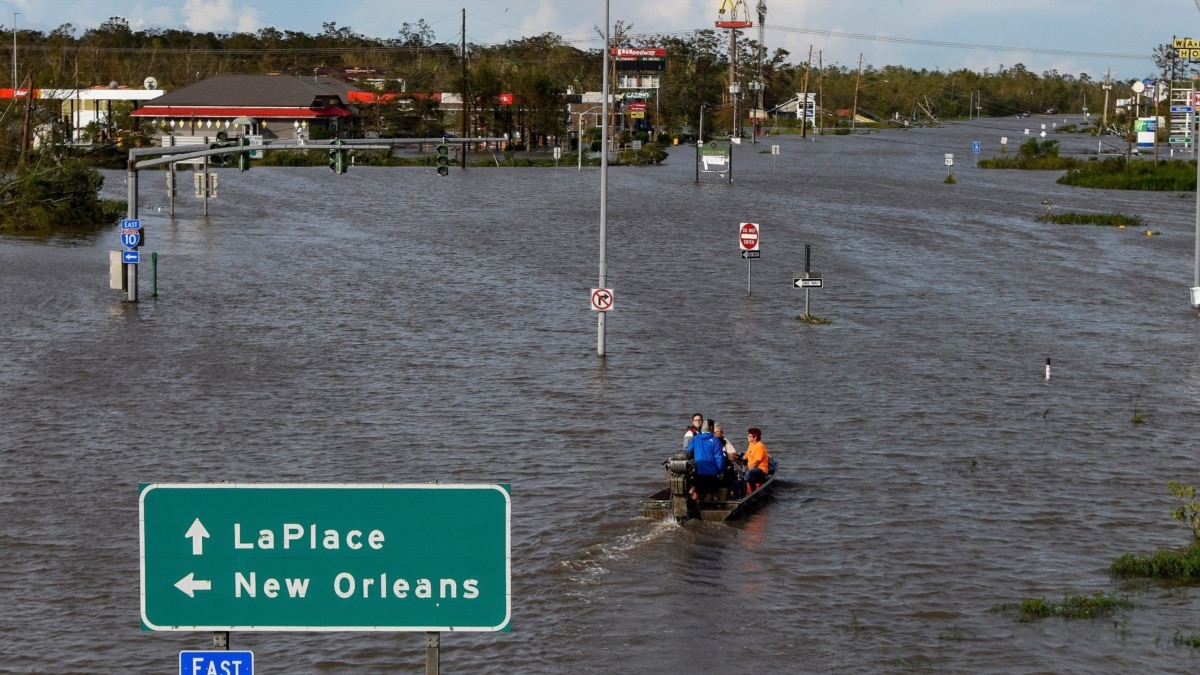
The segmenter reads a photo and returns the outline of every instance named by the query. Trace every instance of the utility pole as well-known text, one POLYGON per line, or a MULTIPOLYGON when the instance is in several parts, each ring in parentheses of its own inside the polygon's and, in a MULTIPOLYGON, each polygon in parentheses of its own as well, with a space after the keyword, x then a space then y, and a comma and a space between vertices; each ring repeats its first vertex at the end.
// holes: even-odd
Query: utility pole
POLYGON ((12 79, 13 83, 13 96, 16 97, 16 91, 18 87, 18 74, 17 57, 18 53, 17 40, 17 25, 16 27, 18 12, 14 12, 13 39, 12 79))
POLYGON ((818 113, 818 108, 814 106, 814 115, 817 121, 817 134, 820 135, 823 130, 823 107, 824 103, 823 92, 823 50, 818 50, 818 98, 820 109, 818 113))
POLYGON ((860 52, 858 63, 857 75, 856 75, 851 124, 851 132, 855 131, 856 127, 858 91, 860 87, 862 64, 862 53, 860 52))
POLYGON ((756 117, 754 123, 755 136, 757 136, 764 118, 759 116, 764 115, 764 92, 765 86, 762 69, 765 38, 765 27, 767 8, 764 0, 760 0, 756 6, 759 22, 759 38, 756 81, 757 97, 757 104, 756 117))
POLYGON ((1102 85, 1105 93, 1105 98, 1104 107, 1102 115, 1101 134, 1103 134, 1107 124, 1107 112, 1109 96, 1109 92, 1111 88, 1111 68, 1109 68, 1106 74, 1104 84, 1102 85))
POLYGON ((802 138, 807 137, 808 115, 808 92, 809 76, 811 69, 811 60, 813 47, 810 43, 810 48, 807 60, 805 64, 805 73, 802 86, 802 99, 801 103, 802 111, 801 115, 802 123, 802 138))
MULTIPOLYGON (((462 105, 462 134, 464 139, 469 138, 468 127, 468 93, 466 44, 465 40, 466 32, 466 16, 464 7, 462 11, 462 21, 460 51, 460 55, 462 79, 461 91, 462 105)), ((460 152, 461 168, 466 169, 468 164, 467 159, 468 143, 460 143, 460 152)))

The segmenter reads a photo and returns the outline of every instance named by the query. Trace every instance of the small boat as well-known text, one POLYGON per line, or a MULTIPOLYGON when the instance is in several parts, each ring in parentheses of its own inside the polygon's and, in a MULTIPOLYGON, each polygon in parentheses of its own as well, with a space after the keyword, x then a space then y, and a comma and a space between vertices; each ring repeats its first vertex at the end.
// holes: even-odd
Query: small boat
POLYGON ((726 487, 718 491, 716 500, 698 502, 689 496, 694 465, 685 453, 678 453, 664 463, 670 486, 656 492, 643 501, 642 517, 662 519, 669 516, 682 523, 690 519, 718 522, 722 522, 742 516, 762 504, 773 489, 776 479, 773 459, 771 473, 757 489, 740 498, 730 498, 726 487))

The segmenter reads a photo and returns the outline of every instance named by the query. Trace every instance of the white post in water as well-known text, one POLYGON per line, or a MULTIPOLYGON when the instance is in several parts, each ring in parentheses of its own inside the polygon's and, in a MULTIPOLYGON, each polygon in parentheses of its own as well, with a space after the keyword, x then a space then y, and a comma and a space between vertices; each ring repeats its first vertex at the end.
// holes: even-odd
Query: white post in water
POLYGON ((1051 360, 1048 356, 1046 360, 1045 373, 1045 379, 1049 382, 1051 375, 1051 360))
MULTIPOLYGON (((609 134, 609 0, 605 0, 605 16, 602 79, 602 144, 600 188, 601 195, 600 214, 599 288, 607 288, 606 279, 606 219, 608 158, 607 145, 609 134)), ((599 311, 598 316, 597 352, 599 357, 605 357, 605 311, 599 311)))

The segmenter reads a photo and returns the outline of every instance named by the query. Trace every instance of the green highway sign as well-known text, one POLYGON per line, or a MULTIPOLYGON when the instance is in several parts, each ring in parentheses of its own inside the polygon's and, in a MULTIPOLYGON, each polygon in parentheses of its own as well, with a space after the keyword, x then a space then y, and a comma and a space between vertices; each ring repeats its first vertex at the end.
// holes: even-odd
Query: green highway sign
POLYGON ((508 485, 272 484, 141 484, 139 491, 140 523, 141 621, 144 631, 508 631, 511 606, 510 501, 508 485))

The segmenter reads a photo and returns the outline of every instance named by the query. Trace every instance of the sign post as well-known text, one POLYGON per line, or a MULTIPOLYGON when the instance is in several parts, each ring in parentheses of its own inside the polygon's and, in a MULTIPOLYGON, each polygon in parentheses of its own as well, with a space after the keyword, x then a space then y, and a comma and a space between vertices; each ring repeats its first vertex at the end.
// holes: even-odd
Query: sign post
POLYGON ((742 257, 747 259, 748 271, 748 284, 747 289, 748 295, 751 295, 752 287, 751 268, 753 259, 760 257, 760 226, 755 223, 744 222, 739 224, 739 247, 742 257))
POLYGON ((811 250, 810 245, 805 244, 805 263, 803 272, 795 274, 793 280, 793 288, 803 288, 805 291, 805 306, 804 317, 808 317, 810 309, 809 300, 809 293, 812 288, 823 288, 823 281, 820 275, 811 272, 811 250))
POLYGON ((123 245, 127 250, 122 251, 121 260, 123 267, 123 282, 124 300, 128 302, 137 302, 137 295, 139 254, 138 247, 144 243, 144 231, 138 218, 126 218, 121 221, 121 240, 123 245))
POLYGON ((140 520, 141 624, 145 631, 508 631, 511 603, 510 496, 506 485, 210 484, 142 484, 139 493, 140 520))

